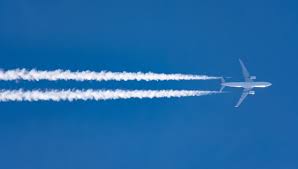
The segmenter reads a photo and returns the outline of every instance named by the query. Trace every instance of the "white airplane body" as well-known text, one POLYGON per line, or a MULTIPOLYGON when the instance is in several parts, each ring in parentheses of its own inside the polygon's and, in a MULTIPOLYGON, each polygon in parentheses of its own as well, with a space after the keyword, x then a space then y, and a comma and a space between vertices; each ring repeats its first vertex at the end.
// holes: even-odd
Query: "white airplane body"
POLYGON ((223 91, 224 88, 227 87, 244 88, 243 92, 238 102, 235 107, 239 107, 240 105, 248 95, 254 95, 255 93, 256 92, 252 90, 255 88, 265 88, 271 86, 272 84, 268 82, 258 82, 252 81, 256 79, 256 77, 254 76, 250 76, 249 72, 248 71, 242 61, 239 59, 240 64, 242 68, 242 72, 244 77, 245 82, 225 82, 224 78, 222 78, 222 84, 221 82, 222 87, 221 87, 220 91, 223 91))

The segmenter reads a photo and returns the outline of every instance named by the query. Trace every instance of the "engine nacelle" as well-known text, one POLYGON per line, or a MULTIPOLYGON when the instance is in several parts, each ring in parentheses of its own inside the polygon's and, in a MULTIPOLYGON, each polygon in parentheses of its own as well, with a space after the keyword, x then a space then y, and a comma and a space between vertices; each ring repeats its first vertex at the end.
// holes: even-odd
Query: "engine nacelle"
POLYGON ((250 96, 251 95, 255 95, 255 91, 249 91, 250 96))
POLYGON ((252 80, 256 80, 256 76, 251 76, 250 79, 252 80))

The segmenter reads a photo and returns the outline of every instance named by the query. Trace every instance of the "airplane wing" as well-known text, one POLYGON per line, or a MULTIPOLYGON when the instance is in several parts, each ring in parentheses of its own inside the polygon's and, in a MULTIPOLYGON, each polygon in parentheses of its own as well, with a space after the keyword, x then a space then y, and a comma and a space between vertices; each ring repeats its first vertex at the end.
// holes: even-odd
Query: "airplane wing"
POLYGON ((236 106, 234 107, 239 107, 241 104, 245 99, 248 95, 250 90, 252 89, 244 89, 244 90, 236 106))
POLYGON ((246 82, 252 82, 252 78, 251 80, 250 75, 247 69, 241 59, 239 59, 239 60, 242 70, 243 75, 246 82))

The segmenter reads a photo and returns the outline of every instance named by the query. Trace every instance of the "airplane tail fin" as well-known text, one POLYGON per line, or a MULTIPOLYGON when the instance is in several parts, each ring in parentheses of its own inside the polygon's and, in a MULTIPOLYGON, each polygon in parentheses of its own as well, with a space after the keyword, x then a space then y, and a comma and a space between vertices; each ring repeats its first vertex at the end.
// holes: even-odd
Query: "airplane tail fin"
POLYGON ((221 77, 221 83, 225 83, 225 81, 224 77, 221 77))
POLYGON ((220 91, 221 93, 224 89, 226 87, 222 84, 226 82, 225 81, 224 77, 221 77, 221 87, 220 91))

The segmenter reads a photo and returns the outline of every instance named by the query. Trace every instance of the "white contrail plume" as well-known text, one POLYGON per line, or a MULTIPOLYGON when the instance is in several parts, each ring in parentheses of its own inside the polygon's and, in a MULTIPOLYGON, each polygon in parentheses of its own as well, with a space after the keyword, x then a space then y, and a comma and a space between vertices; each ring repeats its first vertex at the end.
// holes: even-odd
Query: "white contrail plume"
POLYGON ((155 73, 150 72, 146 73, 138 72, 134 73, 128 72, 117 72, 103 71, 99 72, 91 71, 79 71, 73 72, 69 70, 61 70, 61 69, 50 71, 44 71, 32 69, 33 70, 21 69, 14 69, 5 71, 0 70, 0 80, 8 81, 15 80, 25 80, 32 81, 47 80, 51 81, 62 80, 87 81, 111 81, 109 80, 118 81, 127 81, 131 80, 142 81, 162 81, 169 80, 205 80, 220 79, 220 77, 216 77, 203 75, 175 74, 171 74, 155 73))
POLYGON ((103 100, 127 99, 136 98, 140 99, 147 98, 165 98, 177 97, 200 96, 214 94, 221 92, 211 91, 185 90, 47 90, 43 91, 39 90, 29 90, 25 91, 21 89, 19 90, 0 90, 0 102, 17 101, 61 101, 92 100, 98 101, 103 100))

